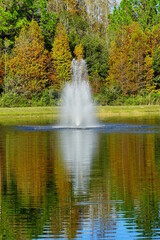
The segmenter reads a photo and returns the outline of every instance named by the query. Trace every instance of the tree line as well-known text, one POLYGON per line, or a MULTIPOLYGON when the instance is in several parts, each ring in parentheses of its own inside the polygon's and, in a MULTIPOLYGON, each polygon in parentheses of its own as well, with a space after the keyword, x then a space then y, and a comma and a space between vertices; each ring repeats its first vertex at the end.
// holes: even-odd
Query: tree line
POLYGON ((84 57, 87 63, 90 83, 95 101, 99 104, 159 104, 160 98, 160 0, 141 1, 135 0, 122 0, 120 4, 113 0, 96 0, 92 1, 88 0, 23 0, 0 0, 0 106, 54 105, 58 103, 60 95, 66 81, 71 81, 71 62, 74 57, 84 57))

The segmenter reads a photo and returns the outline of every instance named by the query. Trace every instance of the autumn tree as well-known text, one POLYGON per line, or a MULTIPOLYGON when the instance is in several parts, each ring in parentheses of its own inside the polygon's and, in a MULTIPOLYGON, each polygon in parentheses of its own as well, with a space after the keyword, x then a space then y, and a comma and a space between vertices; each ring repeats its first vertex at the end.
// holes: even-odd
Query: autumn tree
POLYGON ((112 2, 114 1, 108 0, 84 0, 86 8, 87 16, 89 24, 94 31, 103 33, 104 35, 106 32, 106 28, 108 27, 109 23, 108 18, 112 10, 111 10, 114 4, 116 4, 112 2))
POLYGON ((145 59, 144 65, 145 69, 145 73, 146 85, 146 89, 148 93, 150 93, 154 91, 155 91, 156 87, 156 85, 153 78, 154 76, 153 61, 153 57, 149 55, 147 55, 145 59))
POLYGON ((121 30, 117 32, 116 40, 112 42, 110 52, 109 63, 110 67, 108 79, 110 81, 117 81, 120 85, 122 89, 124 94, 135 94, 141 89, 146 89, 146 74, 151 72, 146 68, 152 66, 145 64, 145 60, 150 60, 145 58, 149 55, 149 49, 147 37, 145 33, 141 29, 140 25, 138 23, 134 23, 125 27, 123 31, 121 30))
MULTIPOLYGON (((0 87, 3 81, 4 75, 5 74, 5 64, 4 64, 4 58, 2 58, 2 52, 0 48, 0 87)), ((0 88, 1 88, 1 87, 0 88)))
POLYGON ((58 12, 59 14, 66 10, 66 11, 70 12, 74 12, 73 13, 77 11, 78 11, 79 3, 79 1, 73 0, 48 0, 48 9, 52 11, 53 12, 58 12))
POLYGON ((55 75, 54 84, 56 84, 57 89, 61 90, 61 89, 63 85, 66 81, 70 80, 71 76, 71 60, 72 58, 69 46, 69 42, 67 34, 62 24, 60 23, 58 23, 56 30, 56 32, 52 50, 52 54, 54 73, 55 75))
POLYGON ((160 88, 160 45, 156 47, 153 53, 153 65, 154 75, 154 79, 153 79, 154 81, 156 90, 159 90, 160 88))
POLYGON ((41 31, 37 23, 33 19, 29 26, 21 29, 20 35, 16 38, 14 47, 12 53, 8 62, 8 76, 5 80, 5 91, 8 92, 20 93, 25 95, 30 98, 33 93, 40 92, 45 88, 48 82, 48 77, 49 71, 48 73, 49 61, 49 55, 47 51, 44 47, 44 38, 41 33, 41 31))
POLYGON ((153 54, 154 50, 158 47, 156 46, 160 46, 160 23, 156 25, 154 25, 153 29, 152 27, 151 36, 151 42, 150 40, 151 46, 151 50, 153 54))
POLYGON ((77 60, 81 60, 83 57, 83 47, 81 43, 77 45, 76 46, 74 51, 75 57, 76 55, 77 60))

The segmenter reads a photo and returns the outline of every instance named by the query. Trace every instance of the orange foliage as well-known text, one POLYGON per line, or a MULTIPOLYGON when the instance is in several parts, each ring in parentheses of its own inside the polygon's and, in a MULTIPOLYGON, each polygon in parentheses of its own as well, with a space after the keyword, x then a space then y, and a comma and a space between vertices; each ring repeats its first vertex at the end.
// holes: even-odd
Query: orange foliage
POLYGON ((2 84, 5 72, 4 66, 4 62, 2 58, 1 49, 0 50, 0 84, 2 84))
POLYGON ((145 75, 150 72, 146 67, 150 67, 150 65, 145 65, 145 59, 149 53, 149 49, 148 40, 146 35, 141 29, 139 23, 134 23, 129 26, 124 27, 123 29, 118 32, 115 40, 112 44, 110 50, 109 64, 110 66, 108 81, 118 81, 122 89, 124 94, 136 94, 140 89, 144 88, 146 84, 146 80, 145 75))
POLYGON ((160 45, 160 24, 154 26, 152 31, 151 34, 151 47, 152 53, 158 45, 159 47, 160 45))
POLYGON ((76 46, 74 52, 74 53, 76 56, 77 60, 81 60, 83 57, 83 47, 81 43, 77 45, 76 46))
POLYGON ((21 31, 19 37, 15 41, 15 45, 11 56, 8 62, 8 66, 9 76, 10 74, 14 80, 19 79, 19 84, 18 81, 12 84, 16 89, 18 91, 22 93, 27 92, 30 94, 35 92, 40 91, 45 87, 48 82, 48 75, 50 74, 48 71, 50 60, 49 54, 47 50, 45 50, 44 43, 44 38, 38 25, 33 19, 28 28, 24 27, 21 31))

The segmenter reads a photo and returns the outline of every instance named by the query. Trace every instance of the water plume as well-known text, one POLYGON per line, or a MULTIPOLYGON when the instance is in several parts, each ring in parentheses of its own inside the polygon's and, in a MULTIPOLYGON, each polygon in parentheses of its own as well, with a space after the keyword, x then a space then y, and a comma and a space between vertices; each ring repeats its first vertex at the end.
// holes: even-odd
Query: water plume
POLYGON ((67 83, 64 89, 62 96, 62 106, 61 117, 60 121, 61 125, 68 127, 73 127, 77 128, 86 127, 91 127, 97 125, 97 123, 95 111, 95 107, 93 103, 90 87, 88 81, 88 77, 87 66, 85 60, 81 59, 82 60, 77 60, 73 59, 72 64, 72 81, 71 83, 67 83))

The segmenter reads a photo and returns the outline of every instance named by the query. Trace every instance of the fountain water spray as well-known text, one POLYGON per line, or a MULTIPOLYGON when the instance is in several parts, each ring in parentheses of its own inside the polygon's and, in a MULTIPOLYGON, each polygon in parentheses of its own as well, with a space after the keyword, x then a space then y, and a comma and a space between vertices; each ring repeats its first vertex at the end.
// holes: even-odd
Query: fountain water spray
POLYGON ((85 127, 93 127, 97 125, 97 123, 94 106, 90 89, 88 81, 88 77, 87 66, 85 60, 81 59, 82 60, 77 60, 73 59, 72 64, 72 81, 71 83, 67 83, 64 89, 62 96, 62 106, 61 119, 60 121, 61 125, 65 126, 78 128, 85 127))

